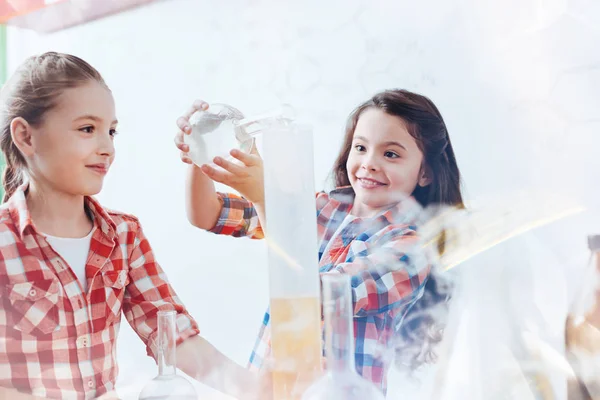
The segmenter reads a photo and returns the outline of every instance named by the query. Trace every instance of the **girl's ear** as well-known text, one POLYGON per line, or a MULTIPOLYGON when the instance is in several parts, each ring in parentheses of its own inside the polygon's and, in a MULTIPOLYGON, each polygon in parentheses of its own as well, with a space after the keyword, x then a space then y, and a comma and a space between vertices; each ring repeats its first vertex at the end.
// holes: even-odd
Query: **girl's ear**
POLYGON ((26 156, 31 156, 34 152, 34 147, 32 139, 32 128, 25 119, 21 117, 17 117, 12 120, 10 126, 10 130, 12 139, 14 143, 21 153, 26 156))
POLYGON ((430 167, 426 165, 424 165, 421 169, 419 178, 418 183, 419 186, 424 187, 428 186, 432 182, 433 178, 433 175, 430 167))

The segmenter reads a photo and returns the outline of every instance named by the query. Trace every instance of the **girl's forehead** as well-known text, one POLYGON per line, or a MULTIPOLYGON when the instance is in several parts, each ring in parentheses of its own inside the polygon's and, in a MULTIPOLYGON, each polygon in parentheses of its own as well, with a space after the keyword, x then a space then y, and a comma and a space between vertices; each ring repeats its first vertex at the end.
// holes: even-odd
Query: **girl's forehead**
POLYGON ((381 110, 375 109, 368 109, 359 118, 353 134, 354 138, 360 137, 372 140, 410 140, 415 141, 410 133, 407 125, 402 118, 388 114, 381 110))
POLYGON ((407 124, 401 117, 394 115, 388 113, 383 110, 376 108, 369 108, 361 113, 358 119, 357 123, 357 127, 362 126, 372 126, 376 125, 382 127, 398 128, 400 129, 407 130, 407 124))
POLYGON ((114 100, 110 91, 103 86, 97 83, 92 83, 72 88, 70 88, 63 91, 58 98, 55 110, 63 116, 68 117, 77 118, 86 115, 96 116, 98 119, 111 121, 115 120, 115 109, 114 100))

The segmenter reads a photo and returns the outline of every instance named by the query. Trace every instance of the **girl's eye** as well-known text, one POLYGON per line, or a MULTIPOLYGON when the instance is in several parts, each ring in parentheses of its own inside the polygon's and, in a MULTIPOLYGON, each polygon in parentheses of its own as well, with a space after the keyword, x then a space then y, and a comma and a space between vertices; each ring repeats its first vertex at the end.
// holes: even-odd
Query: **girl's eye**
POLYGON ((362 152, 366 150, 366 148, 362 145, 355 145, 354 147, 357 151, 362 152))
POLYGON ((115 130, 117 129, 111 129, 109 132, 110 136, 113 137, 117 135, 119 133, 115 130))
POLYGON ((94 127, 92 126, 88 126, 81 128, 80 131, 87 133, 93 133, 94 129, 94 127))
POLYGON ((399 158, 400 156, 394 152, 390 151, 386 151, 384 154, 385 157, 390 158, 399 158))

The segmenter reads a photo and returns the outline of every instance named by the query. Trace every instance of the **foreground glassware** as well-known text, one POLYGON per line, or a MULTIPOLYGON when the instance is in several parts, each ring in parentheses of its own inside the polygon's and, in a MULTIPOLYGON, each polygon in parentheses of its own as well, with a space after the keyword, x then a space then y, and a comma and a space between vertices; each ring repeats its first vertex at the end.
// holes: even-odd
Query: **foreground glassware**
POLYGON ((322 276, 323 294, 323 309, 325 325, 325 347, 327 363, 327 370, 325 375, 311 385, 302 396, 302 400, 385 400, 384 394, 369 381, 361 377, 357 372, 355 367, 352 301, 350 277, 344 274, 327 274, 322 276))
POLYGON ((158 311, 158 318, 157 351, 158 375, 144 387, 139 396, 139 400, 197 400, 197 394, 192 384, 183 377, 176 374, 176 327, 175 323, 176 311, 158 311))

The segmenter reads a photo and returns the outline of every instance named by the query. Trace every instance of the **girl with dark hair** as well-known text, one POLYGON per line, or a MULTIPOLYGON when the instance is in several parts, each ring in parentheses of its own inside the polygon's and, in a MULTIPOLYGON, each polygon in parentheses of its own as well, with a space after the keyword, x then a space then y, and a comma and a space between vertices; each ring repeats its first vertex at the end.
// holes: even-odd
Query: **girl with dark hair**
MULTIPOLYGON (((385 391, 389 362, 384 353, 393 345, 413 369, 432 357, 431 345, 440 340, 440 327, 435 318, 425 310, 447 301, 449 289, 430 274, 432 267, 413 251, 420 246, 417 224, 422 208, 431 205, 446 205, 461 208, 460 174, 445 124, 436 106, 426 97, 404 90, 389 90, 378 94, 359 106, 350 116, 341 150, 332 170, 337 189, 329 193, 317 193, 317 216, 319 244, 319 264, 321 274, 344 273, 352 275, 356 367, 359 373, 385 391)), ((230 154, 242 163, 232 163, 219 156, 213 160, 222 170, 207 165, 190 167, 186 192, 188 218, 193 225, 211 232, 239 237, 263 238, 265 208, 262 160, 256 151, 248 155, 235 149, 230 154), (213 181, 228 185, 241 194, 216 193, 213 181)), ((271 352, 268 311, 256 345, 250 359, 250 366, 260 368, 271 352)), ((189 117, 197 110, 208 109, 208 103, 197 101, 177 122, 180 130, 175 139, 184 162, 191 163, 182 136, 191 132, 189 117)), ((443 240, 437 248, 443 252, 443 240)))

